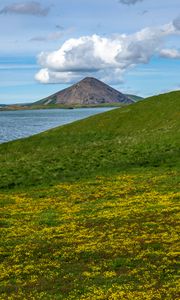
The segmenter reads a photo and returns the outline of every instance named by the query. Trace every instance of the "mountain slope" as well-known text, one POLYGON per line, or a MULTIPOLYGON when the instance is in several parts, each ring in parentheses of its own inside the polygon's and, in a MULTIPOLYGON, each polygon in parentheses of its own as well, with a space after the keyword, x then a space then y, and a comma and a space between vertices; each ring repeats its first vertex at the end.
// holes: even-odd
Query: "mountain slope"
POLYGON ((180 111, 180 92, 173 92, 164 95, 156 96, 151 98, 134 104, 127 107, 115 110, 45 132, 35 136, 21 140, 0 145, 0 165, 1 173, 0 188, 6 188, 44 184, 50 184, 54 182, 83 179, 101 174, 109 174, 138 168, 179 167, 179 155, 180 143, 179 139, 180 123, 179 113, 180 111))
POLYGON ((48 104, 52 104, 75 105, 86 105, 110 103, 133 103, 134 101, 123 94, 102 82, 94 78, 87 77, 82 80, 76 84, 72 85, 72 86, 54 94, 50 96, 35 103, 39 105, 42 104, 46 105, 48 104))

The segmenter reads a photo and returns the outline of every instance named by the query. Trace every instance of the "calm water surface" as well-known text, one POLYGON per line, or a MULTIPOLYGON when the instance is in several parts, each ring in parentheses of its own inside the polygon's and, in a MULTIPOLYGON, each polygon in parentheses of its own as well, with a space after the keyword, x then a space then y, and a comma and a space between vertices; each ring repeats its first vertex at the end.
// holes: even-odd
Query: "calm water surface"
POLYGON ((110 110, 111 108, 82 108, 78 109, 58 109, 36 110, 12 111, 0 111, 0 143, 1 143, 33 135, 52 128, 72 122, 78 120, 83 119, 89 116, 93 115, 110 110))

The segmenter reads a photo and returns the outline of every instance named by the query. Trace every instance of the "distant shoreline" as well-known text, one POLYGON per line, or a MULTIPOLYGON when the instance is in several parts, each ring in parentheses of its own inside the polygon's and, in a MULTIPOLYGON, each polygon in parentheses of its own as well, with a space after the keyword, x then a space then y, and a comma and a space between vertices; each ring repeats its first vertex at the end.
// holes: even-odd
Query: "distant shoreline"
POLYGON ((72 109, 85 108, 89 108, 114 107, 123 107, 129 104, 115 103, 108 103, 106 104, 82 105, 75 105, 71 106, 61 105, 25 105, 27 106, 21 105, 9 105, 0 107, 0 111, 11 111, 28 110, 49 109, 72 109))

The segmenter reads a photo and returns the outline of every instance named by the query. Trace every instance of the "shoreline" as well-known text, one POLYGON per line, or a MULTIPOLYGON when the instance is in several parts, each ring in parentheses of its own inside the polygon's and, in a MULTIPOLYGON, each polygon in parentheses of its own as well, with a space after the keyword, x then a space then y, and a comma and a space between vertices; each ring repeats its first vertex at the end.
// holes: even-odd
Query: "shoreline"
POLYGON ((29 106, 21 106, 17 105, 11 106, 12 105, 3 107, 0 106, 0 112, 3 111, 14 111, 31 110, 39 110, 44 109, 42 110, 53 109, 66 109, 64 110, 71 109, 88 108, 112 108, 110 107, 114 108, 117 107, 117 108, 126 106, 131 104, 129 104, 123 103, 125 104, 119 103, 107 103, 109 104, 95 105, 76 105, 72 106, 60 105, 49 105, 33 106, 35 105, 29 106))

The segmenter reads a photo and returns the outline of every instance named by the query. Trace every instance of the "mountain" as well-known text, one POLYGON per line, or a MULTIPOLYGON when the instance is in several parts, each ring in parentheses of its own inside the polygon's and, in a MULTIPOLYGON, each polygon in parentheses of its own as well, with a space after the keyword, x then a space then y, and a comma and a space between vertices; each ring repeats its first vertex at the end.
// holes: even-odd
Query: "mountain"
POLYGON ((0 104, 0 109, 3 108, 7 107, 8 106, 4 104, 0 104))
POLYGON ((120 92, 116 90, 104 83, 94 78, 90 77, 87 77, 75 84, 70 87, 56 93, 33 104, 42 105, 54 104, 73 105, 93 105, 113 103, 120 103, 129 104, 135 101, 120 92))

